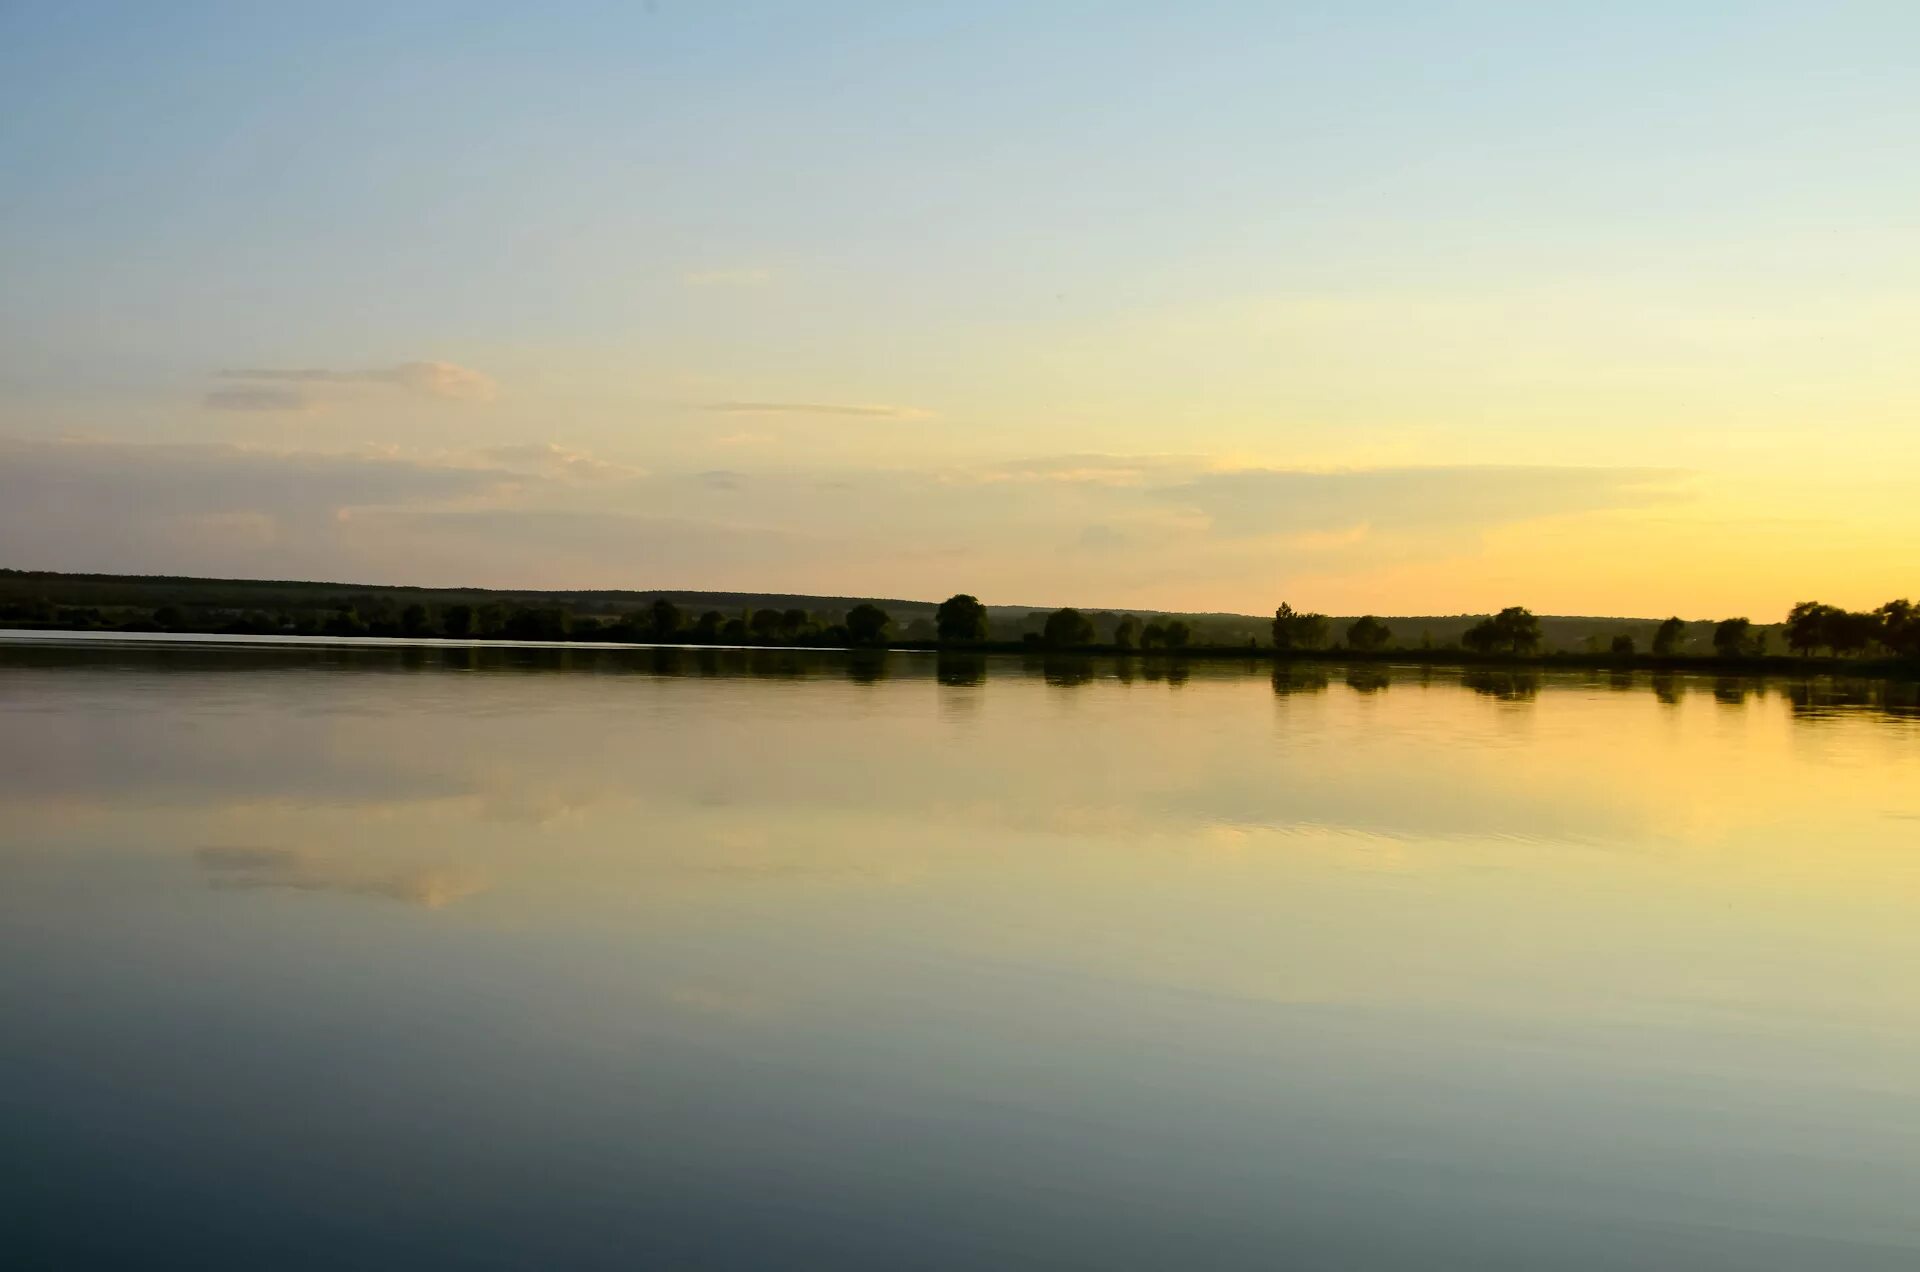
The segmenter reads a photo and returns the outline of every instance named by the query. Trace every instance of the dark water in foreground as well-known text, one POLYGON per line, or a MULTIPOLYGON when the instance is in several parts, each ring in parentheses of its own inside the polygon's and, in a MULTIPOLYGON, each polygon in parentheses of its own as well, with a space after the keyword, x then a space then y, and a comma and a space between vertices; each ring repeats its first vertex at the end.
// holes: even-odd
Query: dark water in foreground
POLYGON ((1287 670, 823 655, 273 648, 77 648, 0 642, 0 1263, 9 1268, 1231 1267, 1309 1269, 1914 1269, 1920 1246, 1920 719, 1901 686, 1287 670))

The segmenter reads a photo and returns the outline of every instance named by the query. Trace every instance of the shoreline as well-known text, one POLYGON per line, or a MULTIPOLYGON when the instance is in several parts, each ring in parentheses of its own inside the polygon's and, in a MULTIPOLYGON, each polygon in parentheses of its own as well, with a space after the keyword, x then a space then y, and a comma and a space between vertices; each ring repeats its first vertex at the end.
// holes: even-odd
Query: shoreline
POLYGON ((900 653, 959 659, 990 656, 1046 660, 1129 659, 1158 662, 1209 661, 1507 669, 1790 676, 1828 675, 1893 679, 1920 679, 1920 660, 1774 654, 1753 656, 1617 654, 1562 650, 1520 655, 1437 648, 1279 650, 1270 646, 1201 646, 1143 649, 1101 644, 1060 648, 1029 641, 991 641, 965 645, 944 645, 930 641, 899 641, 876 645, 818 643, 557 641, 196 631, 81 630, 23 625, 0 625, 0 643, 73 642, 109 645, 148 642, 159 645, 205 644, 404 649, 554 649, 627 651, 678 650, 814 652, 865 655, 900 653))

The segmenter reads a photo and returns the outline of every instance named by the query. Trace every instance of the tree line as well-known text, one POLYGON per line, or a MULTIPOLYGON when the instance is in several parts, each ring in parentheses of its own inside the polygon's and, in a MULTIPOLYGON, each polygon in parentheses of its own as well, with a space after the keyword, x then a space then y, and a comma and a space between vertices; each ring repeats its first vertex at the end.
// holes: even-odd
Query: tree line
MULTIPOLYGON (((873 647, 904 643, 955 647, 1005 645, 1063 650, 1180 651, 1195 647, 1195 628, 1186 618, 1083 613, 1070 607, 1028 616, 1013 639, 996 640, 986 605, 970 594, 956 594, 937 606, 932 624, 916 618, 902 640, 891 615, 865 601, 842 613, 812 613, 798 608, 686 611, 665 596, 624 614, 580 614, 560 605, 374 603, 365 611, 349 597, 301 613, 233 612, 170 604, 147 611, 56 605, 44 599, 0 603, 0 621, 35 626, 124 630, 493 640, 873 647)), ((1437 643, 1424 631, 1411 643, 1378 616, 1364 615, 1339 627, 1327 615, 1280 604, 1269 627, 1271 648, 1286 653, 1377 653, 1391 649, 1462 650, 1484 656, 1529 657, 1544 645, 1541 620, 1525 607, 1510 606, 1465 628, 1455 642, 1437 643)), ((1920 658, 1920 608, 1902 598, 1862 612, 1811 601, 1793 605, 1779 629, 1789 653, 1851 657, 1874 654, 1920 658)), ((1714 655, 1725 660, 1766 655, 1768 632, 1743 616, 1713 623, 1708 639, 1714 655)), ((1675 616, 1653 628, 1646 653, 1662 658, 1690 655, 1686 622, 1675 616)), ((1588 635, 1587 651, 1628 658, 1641 652, 1632 632, 1618 632, 1609 639, 1588 635)))

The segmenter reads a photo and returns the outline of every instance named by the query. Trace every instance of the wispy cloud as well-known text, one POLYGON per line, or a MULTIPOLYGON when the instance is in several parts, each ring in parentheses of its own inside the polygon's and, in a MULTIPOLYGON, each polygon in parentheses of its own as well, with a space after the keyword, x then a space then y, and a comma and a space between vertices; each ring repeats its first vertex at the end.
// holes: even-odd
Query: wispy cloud
POLYGON ((250 386, 216 389, 209 392, 204 399, 205 408, 211 410, 250 412, 301 412, 313 409, 315 405, 301 390, 267 385, 250 386))
POLYGON ((480 461, 508 469, 574 481, 610 481, 647 476, 645 469, 600 458, 586 451, 548 442, 504 445, 481 448, 473 453, 480 461))
POLYGON ((930 419, 934 413, 923 408, 901 405, 879 404, 841 404, 800 402, 721 401, 703 404, 702 409, 715 413, 754 415, 815 415, 906 420, 930 419))
POLYGON ((307 892, 327 892, 387 899, 434 909, 484 890, 484 880, 476 873, 450 866, 394 871, 365 871, 342 863, 324 862, 303 853, 276 848, 213 846, 196 850, 195 859, 215 889, 282 889, 307 892))
MULTIPOLYGON (((318 368, 253 368, 227 369, 216 372, 216 379, 249 382, 256 384, 364 384, 392 386, 446 400, 474 402, 491 400, 498 390, 495 381, 483 372, 442 361, 418 361, 377 368, 341 370, 318 368)), ((237 390, 216 390, 216 394, 266 393, 260 388, 237 390)), ((297 409, 299 408, 229 406, 224 409, 297 409)))

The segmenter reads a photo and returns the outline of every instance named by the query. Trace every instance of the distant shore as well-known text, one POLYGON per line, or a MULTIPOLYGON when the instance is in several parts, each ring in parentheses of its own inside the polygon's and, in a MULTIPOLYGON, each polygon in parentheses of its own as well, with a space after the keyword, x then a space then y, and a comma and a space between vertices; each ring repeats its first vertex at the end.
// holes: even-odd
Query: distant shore
POLYGON ((1268 646, 1195 646, 1179 649, 1142 649, 1100 644, 1060 649, 1029 641, 990 641, 957 646, 923 641, 897 641, 869 647, 827 643, 628 642, 588 640, 461 639, 311 634, 292 635, 206 631, 77 630, 0 621, 0 641, 41 639, 112 644, 144 641, 191 646, 197 639, 290 646, 452 649, 545 649, 618 652, 671 651, 842 653, 866 657, 898 652, 961 660, 991 656, 1057 662, 1097 659, 1156 663, 1207 662, 1403 666, 1478 669, 1680 673, 1721 676, 1839 676, 1855 678, 1920 679, 1920 665, 1909 659, 1781 655, 1727 657, 1707 654, 1619 655, 1557 650, 1531 654, 1481 653, 1454 648, 1358 650, 1281 650, 1268 646))

